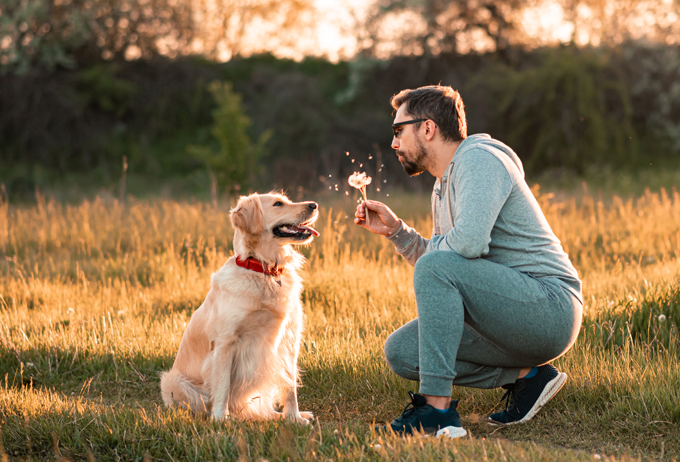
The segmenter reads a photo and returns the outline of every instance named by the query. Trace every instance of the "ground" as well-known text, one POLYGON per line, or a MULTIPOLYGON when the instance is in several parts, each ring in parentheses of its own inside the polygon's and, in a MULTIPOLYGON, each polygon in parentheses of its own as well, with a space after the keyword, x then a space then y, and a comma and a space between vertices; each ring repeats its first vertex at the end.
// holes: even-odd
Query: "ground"
MULTIPOLYGON (((210 276, 230 255, 231 232, 227 202, 217 206, 199 201, 128 198, 124 204, 107 195, 64 203, 39 195, 33 204, 0 204, 0 322, 0 421, 2 456, 14 460, 224 460, 514 460, 672 460, 680 455, 680 339, 680 289, 677 283, 680 272, 680 194, 660 189, 633 197, 564 193, 553 196, 534 189, 548 220, 583 278, 586 303, 583 329, 573 349, 554 364, 570 376, 564 388, 531 423, 500 429, 488 426, 483 419, 499 406, 502 390, 453 389, 469 437, 459 440, 381 438, 369 429, 400 414, 416 384, 397 378, 383 361, 382 344, 394 329, 416 316, 410 266, 396 255, 391 245, 352 224, 353 197, 338 199, 328 194, 310 195, 321 204, 320 237, 302 252, 307 256, 304 299, 307 322, 300 362, 303 371, 299 405, 317 416, 310 428, 284 423, 213 422, 194 418, 185 411, 164 409, 159 393, 159 373, 171 366, 186 323, 206 295, 210 276)), ((431 232, 428 197, 393 193, 391 197, 380 197, 426 236, 431 232)))

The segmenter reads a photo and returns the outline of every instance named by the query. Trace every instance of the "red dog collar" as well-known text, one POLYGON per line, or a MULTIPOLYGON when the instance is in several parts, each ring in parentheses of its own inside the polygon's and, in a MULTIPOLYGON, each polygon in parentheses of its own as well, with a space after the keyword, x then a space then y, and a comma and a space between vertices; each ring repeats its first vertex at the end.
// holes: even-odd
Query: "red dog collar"
POLYGON ((270 266, 266 265, 261 261, 252 257, 248 257, 247 259, 243 260, 237 255, 235 259, 237 265, 243 268, 272 276, 281 276, 285 267, 279 266, 270 266))

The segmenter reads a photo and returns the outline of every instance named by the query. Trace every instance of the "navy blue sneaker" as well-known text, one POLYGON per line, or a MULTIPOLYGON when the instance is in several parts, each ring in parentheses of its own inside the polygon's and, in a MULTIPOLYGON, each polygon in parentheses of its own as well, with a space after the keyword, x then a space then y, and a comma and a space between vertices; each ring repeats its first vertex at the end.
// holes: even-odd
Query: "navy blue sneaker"
POLYGON ((511 425, 526 422, 533 418, 544 405, 555 396, 567 380, 567 374, 560 372, 552 365, 547 364, 539 367, 535 376, 527 379, 519 379, 513 384, 502 386, 507 390, 501 401, 508 397, 506 409, 500 412, 491 414, 488 422, 493 425, 511 425))
POLYGON ((415 432, 422 431, 426 434, 434 434, 437 436, 445 436, 451 438, 463 437, 468 433, 462 427, 460 417, 456 409, 457 405, 457 401, 452 400, 449 408, 446 412, 442 412, 427 404, 424 396, 408 391, 411 398, 411 403, 406 406, 401 416, 394 420, 390 425, 382 427, 376 427, 376 432, 393 432, 400 435, 411 435, 415 432))

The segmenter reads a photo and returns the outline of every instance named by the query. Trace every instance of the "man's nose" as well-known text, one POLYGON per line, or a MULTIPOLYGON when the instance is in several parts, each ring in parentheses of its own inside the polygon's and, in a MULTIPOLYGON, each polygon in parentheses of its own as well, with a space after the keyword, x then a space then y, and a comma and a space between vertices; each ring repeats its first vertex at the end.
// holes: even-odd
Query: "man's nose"
POLYGON ((393 149, 398 150, 400 145, 399 142, 398 138, 394 137, 393 138, 391 146, 393 149))

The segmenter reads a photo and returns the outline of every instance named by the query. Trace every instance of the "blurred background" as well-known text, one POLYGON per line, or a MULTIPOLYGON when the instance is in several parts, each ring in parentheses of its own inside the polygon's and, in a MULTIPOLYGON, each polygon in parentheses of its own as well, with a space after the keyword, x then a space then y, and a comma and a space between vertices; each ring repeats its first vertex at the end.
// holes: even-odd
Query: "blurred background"
POLYGON ((511 146, 523 160, 529 179, 545 185, 578 183, 587 178, 661 178, 680 169, 680 0, 0 0, 0 194, 15 201, 34 196, 36 190, 52 191, 65 198, 90 194, 219 198, 249 191, 282 188, 294 198, 308 190, 343 195, 347 189, 346 177, 354 171, 365 171, 374 178, 373 194, 381 195, 393 190, 428 191, 434 179, 428 174, 409 180, 390 149, 392 112, 389 97, 402 89, 440 83, 460 90, 466 105, 470 133, 487 133, 511 146))

